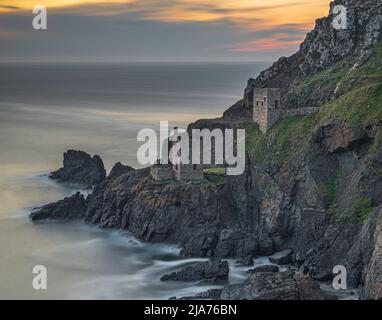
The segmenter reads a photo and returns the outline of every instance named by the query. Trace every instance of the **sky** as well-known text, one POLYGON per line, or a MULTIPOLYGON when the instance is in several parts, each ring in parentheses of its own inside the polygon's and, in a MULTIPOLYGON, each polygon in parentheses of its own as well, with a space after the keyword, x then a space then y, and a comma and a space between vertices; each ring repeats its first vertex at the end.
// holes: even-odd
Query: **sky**
POLYGON ((315 20, 328 14, 330 0, 0 0, 0 62, 15 61, 87 61, 92 62, 103 61, 107 62, 120 61, 166 61, 171 62, 190 61, 272 61, 282 56, 288 56, 297 51, 306 34, 314 27, 315 20), (33 8, 37 5, 45 5, 48 13, 48 29, 36 31, 32 28, 33 8))

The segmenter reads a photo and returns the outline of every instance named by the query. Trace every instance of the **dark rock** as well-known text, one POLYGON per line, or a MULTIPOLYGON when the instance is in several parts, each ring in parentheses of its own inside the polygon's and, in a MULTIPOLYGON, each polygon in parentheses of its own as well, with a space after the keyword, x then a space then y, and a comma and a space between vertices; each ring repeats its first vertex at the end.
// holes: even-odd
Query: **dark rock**
POLYGON ((253 110, 245 105, 244 100, 240 100, 235 104, 227 110, 224 112, 223 117, 225 119, 234 119, 247 120, 252 119, 253 115, 253 110))
POLYGON ((291 263, 292 254, 292 250, 290 249, 288 249, 281 252, 279 252, 269 257, 269 260, 273 263, 281 265, 285 265, 291 263))
POLYGON ((262 236, 261 235, 258 243, 258 255, 265 256, 269 256, 273 254, 273 244, 272 240, 268 237, 262 236))
POLYGON ((321 291, 320 286, 307 276, 300 277, 300 275, 296 274, 292 271, 282 272, 264 272, 252 274, 243 284, 227 285, 222 289, 212 290, 190 297, 181 298, 189 300, 195 299, 232 300, 320 300, 335 299, 334 297, 330 297, 321 291))
POLYGON ((32 221, 51 220, 55 220, 59 219, 62 220, 77 219, 81 218, 86 211, 87 203, 83 195, 79 193, 63 200, 50 204, 44 206, 40 208, 36 208, 35 211, 30 214, 30 218, 32 221))
POLYGON ((248 273, 254 274, 256 273, 260 273, 264 272, 269 273, 274 273, 279 272, 279 267, 274 265, 263 265, 250 270, 248 270, 248 273))
POLYGON ((302 300, 316 300, 314 301, 321 300, 326 300, 326 299, 323 293, 320 288, 319 284, 311 279, 309 275, 303 275, 299 280, 299 286, 302 300))
POLYGON ((228 280, 229 269, 228 262, 214 259, 209 261, 201 263, 194 264, 187 266, 176 272, 169 274, 163 276, 160 280, 163 281, 181 281, 185 282, 192 281, 203 281, 206 283, 214 283, 223 282, 228 280))
POLYGON ((379 207, 376 211, 374 218, 375 223, 375 227, 374 231, 371 235, 371 240, 373 244, 369 244, 367 248, 372 248, 372 254, 364 274, 365 281, 365 285, 362 291, 362 298, 370 300, 382 300, 382 207, 379 207))
POLYGON ((237 265, 240 266, 253 266, 254 264, 254 258, 251 254, 250 256, 245 257, 242 259, 237 261, 237 265))
POLYGON ((193 296, 187 297, 183 297, 176 300, 219 300, 221 296, 222 290, 223 289, 212 289, 205 292, 200 293, 193 296))
POLYGON ((89 188, 100 183, 106 179, 106 173, 103 162, 100 157, 96 154, 93 158, 88 154, 82 151, 69 150, 64 154, 63 167, 56 171, 51 173, 50 176, 52 179, 67 183, 76 184, 89 188))
POLYGON ((243 234, 243 231, 239 229, 225 229, 221 231, 219 239, 216 247, 214 253, 216 256, 223 257, 240 257, 252 255, 256 255, 257 244, 256 237, 252 235, 248 234, 243 234))
POLYGON ((324 300, 325 298, 318 285, 307 277, 299 279, 291 270, 287 272, 277 273, 272 272, 268 273, 265 272, 252 274, 244 284, 226 286, 221 293, 221 299, 224 300, 324 300))
POLYGON ((114 179, 119 177, 132 171, 135 169, 129 166, 123 165, 119 162, 115 164, 110 172, 109 176, 107 177, 110 179, 114 179))

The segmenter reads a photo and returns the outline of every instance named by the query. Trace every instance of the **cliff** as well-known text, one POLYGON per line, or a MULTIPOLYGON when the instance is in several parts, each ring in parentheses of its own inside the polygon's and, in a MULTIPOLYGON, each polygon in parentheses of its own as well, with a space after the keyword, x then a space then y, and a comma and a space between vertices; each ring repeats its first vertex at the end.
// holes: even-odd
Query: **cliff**
MULTIPOLYGON (((348 30, 335 30, 330 25, 332 16, 318 20, 315 29, 309 34, 298 52, 291 57, 281 59, 254 79, 249 80, 243 99, 228 110, 221 119, 197 121, 188 128, 242 127, 246 129, 247 160, 244 175, 233 177, 209 174, 203 182, 154 182, 149 176, 148 170, 132 170, 118 177, 108 178, 99 184, 86 200, 80 195, 44 207, 31 214, 33 220, 52 218, 79 218, 105 228, 127 229, 137 237, 147 241, 181 244, 185 255, 216 257, 222 258, 267 255, 289 248, 293 250, 293 263, 301 274, 309 274, 314 280, 330 280, 334 266, 343 265, 348 269, 348 287, 361 288, 361 297, 365 299, 382 299, 382 174, 381 170, 382 160, 382 3, 378 0, 363 1, 345 0, 332 3, 345 5, 348 9, 348 30), (284 103, 292 108, 301 106, 318 107, 317 112, 305 117, 292 117, 281 120, 264 135, 251 120, 251 89, 266 86, 283 88, 284 103)), ((233 292, 228 286, 223 297, 236 297, 242 288, 235 287, 233 292)))

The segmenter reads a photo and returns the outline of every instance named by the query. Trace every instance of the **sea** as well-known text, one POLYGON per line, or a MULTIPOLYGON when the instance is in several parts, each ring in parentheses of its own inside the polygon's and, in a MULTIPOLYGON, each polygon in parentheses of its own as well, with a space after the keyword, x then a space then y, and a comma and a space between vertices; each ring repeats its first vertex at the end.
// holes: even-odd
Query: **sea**
MULTIPOLYGON (((219 117, 229 107, 241 98, 248 79, 256 76, 268 63, 112 63, 0 64, 0 299, 165 299, 192 295, 212 288, 193 283, 179 283, 161 282, 160 277, 183 266, 206 259, 180 257, 180 248, 172 245, 143 243, 128 233, 116 230, 101 230, 78 221, 74 222, 54 222, 33 224, 28 217, 33 208, 64 198, 80 190, 51 181, 48 174, 62 165, 62 153, 69 149, 78 149, 101 156, 108 171, 118 161, 138 168, 136 154, 140 144, 137 140, 137 132, 144 128, 159 129, 159 121, 169 121, 170 125, 182 127, 198 119, 219 117), (32 286, 35 275, 32 271, 35 266, 44 266, 47 272, 47 290, 37 290, 32 286)), ((245 279, 247 268, 236 267, 235 261, 231 261, 230 283, 238 283, 245 279)), ((269 262, 266 258, 259 258, 254 262, 259 265, 269 262)))

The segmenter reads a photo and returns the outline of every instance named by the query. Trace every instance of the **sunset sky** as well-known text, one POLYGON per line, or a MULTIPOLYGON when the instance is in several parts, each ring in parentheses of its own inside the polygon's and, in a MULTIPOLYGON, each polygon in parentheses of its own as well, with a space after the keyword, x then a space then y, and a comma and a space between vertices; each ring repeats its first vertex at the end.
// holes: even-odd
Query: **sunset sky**
POLYGON ((289 55, 297 50, 306 33, 312 29, 316 19, 328 14, 330 0, 136 0, 0 0, 0 61, 182 61, 270 61, 284 55, 289 55), (41 4, 48 8, 48 30, 36 31, 32 29, 32 7, 41 4))

